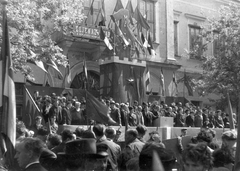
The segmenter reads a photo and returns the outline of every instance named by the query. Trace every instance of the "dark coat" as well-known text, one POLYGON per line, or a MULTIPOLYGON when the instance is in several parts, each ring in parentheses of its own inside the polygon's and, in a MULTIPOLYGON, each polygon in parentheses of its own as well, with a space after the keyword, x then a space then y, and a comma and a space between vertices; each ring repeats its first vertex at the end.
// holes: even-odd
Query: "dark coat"
POLYGON ((185 122, 187 127, 194 127, 194 117, 193 117, 190 115, 189 114, 186 118, 185 122))
POLYGON ((55 107, 57 106, 52 106, 49 111, 49 118, 53 117, 51 116, 56 116, 56 121, 58 125, 62 125, 63 118, 62 117, 62 108, 59 106, 55 107))
POLYGON ((120 125, 121 123, 121 117, 120 110, 117 108, 113 109, 111 109, 110 116, 114 121, 120 125))
POLYGON ((63 117, 62 122, 64 124, 71 125, 72 119, 72 118, 71 114, 70 109, 69 109, 65 107, 63 108, 62 109, 62 119, 63 117))

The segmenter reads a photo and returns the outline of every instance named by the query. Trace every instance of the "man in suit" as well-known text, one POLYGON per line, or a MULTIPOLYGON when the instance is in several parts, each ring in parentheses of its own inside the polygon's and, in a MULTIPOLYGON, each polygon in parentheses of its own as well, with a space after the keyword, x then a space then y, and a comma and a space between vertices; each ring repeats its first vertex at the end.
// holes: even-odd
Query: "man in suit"
POLYGON ((43 150, 46 146, 45 145, 40 139, 34 138, 24 138, 22 141, 17 143, 16 146, 16 155, 14 156, 17 160, 18 163, 21 168, 23 168, 23 171, 48 171, 43 167, 42 167, 39 161, 40 156, 43 150))

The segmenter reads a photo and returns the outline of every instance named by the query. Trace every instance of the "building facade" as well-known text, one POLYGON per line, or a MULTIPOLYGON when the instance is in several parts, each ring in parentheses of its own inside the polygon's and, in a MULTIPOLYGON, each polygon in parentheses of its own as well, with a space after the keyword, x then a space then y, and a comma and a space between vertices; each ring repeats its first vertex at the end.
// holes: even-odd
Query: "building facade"
MULTIPOLYGON (((131 51, 127 54, 124 48, 117 51, 109 50, 101 39, 99 34, 98 19, 101 9, 104 8, 106 16, 106 25, 103 29, 106 35, 110 38, 110 31, 108 28, 114 24, 110 17, 114 12, 116 5, 120 0, 105 0, 104 6, 101 0, 95 0, 93 4, 93 13, 90 15, 91 0, 84 0, 84 12, 87 17, 83 22, 81 26, 77 26, 73 34, 64 35, 60 32, 55 34, 53 38, 63 50, 65 55, 68 57, 70 66, 70 75, 69 79, 59 79, 53 70, 49 70, 49 74, 44 73, 41 69, 36 66, 29 64, 32 66, 36 84, 46 86, 71 88, 80 89, 85 88, 84 78, 83 74, 84 66, 87 66, 88 74, 88 89, 98 92, 100 96, 108 96, 108 94, 103 94, 103 75, 101 72, 101 65, 106 64, 106 60, 128 65, 131 73, 131 67, 136 65, 135 61, 145 61, 139 65, 145 69, 143 73, 139 75, 145 77, 147 68, 150 73, 150 83, 145 93, 153 95, 151 100, 166 100, 165 98, 170 96, 169 87, 173 79, 174 73, 176 77, 176 82, 184 77, 184 73, 194 78, 202 74, 201 61, 191 57, 185 52, 191 50, 193 38, 200 32, 200 26, 206 23, 208 17, 217 16, 218 9, 222 5, 227 5, 228 1, 222 0, 131 0, 134 11, 138 7, 143 17, 147 20, 150 27, 150 33, 156 55, 151 55, 146 51, 141 53, 138 60, 133 57, 136 52, 131 51), (161 93, 161 73, 163 73, 165 94, 161 93)), ((209 95, 205 96, 196 89, 191 96, 183 82, 179 82, 177 86, 178 92, 174 96, 184 98, 192 102, 197 105, 212 105, 215 99, 220 98, 216 95, 209 95)), ((69 72, 67 68, 59 67, 64 76, 69 72)), ((210 45, 207 53, 212 54, 214 50, 213 45, 210 45)), ((127 6, 128 0, 121 0, 123 7, 127 6)), ((134 95, 132 100, 139 100, 134 95)), ((116 89, 118 85, 114 83, 115 87, 111 89, 116 89)), ((118 102, 124 102, 123 100, 119 99, 118 102)), ((148 34, 143 31, 146 36, 148 34)))

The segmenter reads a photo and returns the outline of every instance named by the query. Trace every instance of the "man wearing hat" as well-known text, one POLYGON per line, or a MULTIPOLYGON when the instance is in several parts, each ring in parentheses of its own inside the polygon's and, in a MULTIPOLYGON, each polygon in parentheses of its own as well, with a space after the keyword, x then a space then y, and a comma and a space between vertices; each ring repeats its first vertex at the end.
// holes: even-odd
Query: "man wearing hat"
POLYGON ((65 166, 67 171, 73 171, 92 170, 98 170, 105 171, 107 167, 107 162, 108 154, 106 151, 107 147, 103 145, 97 147, 96 144, 96 140, 91 138, 83 138, 76 140, 70 141, 66 143, 66 147, 64 152, 58 153, 58 161, 62 161, 63 166, 65 166))
POLYGON ((24 171, 47 171, 42 166, 39 161, 40 156, 42 152, 45 147, 45 145, 40 139, 36 138, 24 138, 22 141, 17 143, 16 146, 16 153, 14 157, 15 158, 16 158, 19 165, 24 171))
POLYGON ((111 100, 110 103, 110 110, 111 110, 110 114, 109 114, 112 119, 119 125, 121 125, 121 116, 120 111, 115 105, 115 101, 111 100))
POLYGON ((235 158, 236 149, 237 145, 237 132, 234 130, 228 130, 230 131, 225 131, 222 136, 222 148, 227 147, 235 158))

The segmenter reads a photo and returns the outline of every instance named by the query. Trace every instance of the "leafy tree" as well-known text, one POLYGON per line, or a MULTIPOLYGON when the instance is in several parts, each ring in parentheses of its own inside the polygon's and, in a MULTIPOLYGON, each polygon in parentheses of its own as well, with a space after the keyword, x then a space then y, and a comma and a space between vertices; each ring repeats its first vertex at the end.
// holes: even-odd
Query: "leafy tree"
POLYGON ((60 31, 66 34, 70 33, 74 30, 74 26, 80 24, 85 17, 82 12, 83 6, 83 0, 8 0, 8 3, 6 7, 8 18, 9 30, 11 46, 11 52, 13 60, 14 70, 22 73, 28 78, 33 79, 32 71, 27 62, 28 60, 37 61, 41 61, 45 62, 51 59, 58 65, 66 66, 68 63, 66 56, 63 53, 62 49, 52 40, 52 36, 55 31, 60 31))
POLYGON ((203 66, 203 76, 198 80, 197 84, 198 88, 203 89, 207 93, 216 93, 221 94, 224 96, 226 95, 226 91, 230 92, 232 98, 239 101, 240 89, 240 25, 240 7, 235 4, 230 4, 227 6, 222 6, 219 11, 219 14, 217 18, 212 18, 208 19, 208 24, 202 27, 200 35, 199 34, 198 39, 203 39, 204 43, 200 46, 196 44, 193 49, 190 53, 190 55, 198 56, 198 60, 199 59, 203 61, 202 68, 203 66), (214 53, 211 57, 205 53, 208 48, 208 44, 212 44, 214 49, 214 53), (201 55, 197 52, 202 51, 201 55))

